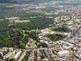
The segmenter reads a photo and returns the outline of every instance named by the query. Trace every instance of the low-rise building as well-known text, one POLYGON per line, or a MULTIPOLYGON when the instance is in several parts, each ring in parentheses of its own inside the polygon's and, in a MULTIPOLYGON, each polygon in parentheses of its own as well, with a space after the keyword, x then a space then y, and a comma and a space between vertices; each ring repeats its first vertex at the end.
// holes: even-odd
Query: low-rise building
POLYGON ((69 51, 67 50, 62 50, 64 51, 59 51, 57 55, 60 57, 70 56, 69 55, 69 51))
POLYGON ((14 59, 18 59, 19 55, 20 57, 21 51, 22 50, 18 50, 17 52, 16 50, 16 53, 14 57, 14 59))

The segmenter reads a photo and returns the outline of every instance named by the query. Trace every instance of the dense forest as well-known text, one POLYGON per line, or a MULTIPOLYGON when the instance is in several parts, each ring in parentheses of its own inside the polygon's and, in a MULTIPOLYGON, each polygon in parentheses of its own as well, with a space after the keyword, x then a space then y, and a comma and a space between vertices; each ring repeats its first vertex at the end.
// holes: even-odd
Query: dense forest
POLYGON ((9 47, 21 48, 25 48, 26 43, 28 42, 28 38, 31 38, 37 41, 38 41, 38 36, 37 35, 39 34, 36 33, 36 29, 41 29, 49 27, 50 24, 52 24, 52 20, 47 18, 42 17, 44 18, 39 18, 38 20, 38 18, 30 20, 30 22, 24 23, 12 23, 8 22, 11 20, 7 20, 5 19, 1 21, 0 22, 0 47, 4 47, 2 46, 9 47), (35 31, 32 31, 33 30, 35 31))
MULTIPOLYGON (((10 47, 21 48, 25 48, 25 46, 29 40, 29 38, 30 38, 38 42, 39 42, 38 39, 39 41, 37 29, 39 30, 47 28, 54 27, 55 23, 54 25, 54 18, 59 15, 56 15, 54 14, 57 9, 58 8, 48 7, 40 9, 31 8, 31 9, 24 11, 25 10, 21 10, 20 5, 18 8, 16 7, 11 8, 13 7, 7 7, 4 5, 2 5, 0 11, 0 47, 10 47), (19 19, 15 20, 10 20, 6 19, 6 17, 10 18, 11 17, 19 17, 19 19), (51 13, 50 15, 45 14, 47 13, 51 13), (51 12, 52 10, 52 13, 51 12)), ((52 30, 59 31, 67 32, 67 31, 65 26, 65 30, 64 28, 60 28, 54 29, 52 30)), ((40 43, 39 45, 36 43, 35 43, 38 47, 43 46, 43 47, 47 47, 48 46, 44 43, 40 43)), ((54 35, 50 35, 49 38, 51 38, 55 37, 54 35)), ((61 36, 58 36, 59 40, 60 39, 59 37, 61 36)), ((56 37, 55 41, 57 39, 56 37)))

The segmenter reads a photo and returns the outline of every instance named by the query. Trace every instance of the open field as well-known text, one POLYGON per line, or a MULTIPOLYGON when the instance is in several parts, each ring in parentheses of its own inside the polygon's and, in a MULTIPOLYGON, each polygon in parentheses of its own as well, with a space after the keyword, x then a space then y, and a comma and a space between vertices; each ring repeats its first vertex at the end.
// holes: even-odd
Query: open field
POLYGON ((64 32, 52 31, 51 29, 45 28, 47 29, 43 29, 41 30, 42 34, 41 32, 42 35, 53 34, 65 35, 68 35, 68 32, 64 32))
POLYGON ((28 20, 11 20, 8 22, 13 23, 26 23, 31 21, 28 20))

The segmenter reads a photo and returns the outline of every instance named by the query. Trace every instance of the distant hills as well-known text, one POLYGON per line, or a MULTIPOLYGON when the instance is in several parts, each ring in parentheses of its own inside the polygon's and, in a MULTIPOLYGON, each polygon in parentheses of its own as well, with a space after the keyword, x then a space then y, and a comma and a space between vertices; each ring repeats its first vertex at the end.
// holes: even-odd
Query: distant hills
POLYGON ((45 2, 49 3, 51 1, 55 3, 56 2, 58 4, 63 5, 67 4, 66 5, 68 4, 69 6, 70 4, 75 5, 81 5, 81 0, 0 0, 0 3, 36 3, 34 4, 39 3, 45 3, 45 2))
POLYGON ((0 0, 0 3, 17 3, 24 2, 22 3, 26 2, 29 2, 33 0, 0 0))
MULTIPOLYGON (((60 0, 0 0, 0 3, 40 3, 52 1, 62 1, 60 0)), ((63 1, 65 0, 61 0, 63 1)))

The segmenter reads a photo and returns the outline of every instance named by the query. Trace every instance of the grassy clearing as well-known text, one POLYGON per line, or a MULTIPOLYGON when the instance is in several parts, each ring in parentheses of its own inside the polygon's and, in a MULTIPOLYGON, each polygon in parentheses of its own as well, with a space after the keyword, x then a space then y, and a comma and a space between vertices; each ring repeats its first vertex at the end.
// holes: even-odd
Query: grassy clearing
POLYGON ((30 20, 10 20, 10 23, 25 23, 30 22, 30 20))
POLYGON ((30 44, 31 47, 35 47, 35 46, 40 44, 41 43, 35 40, 31 39, 30 44))
POLYGON ((47 28, 42 30, 41 29, 42 35, 54 34, 64 35, 68 35, 68 32, 62 32, 54 31, 50 29, 47 28))

